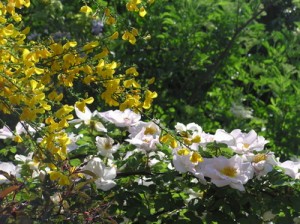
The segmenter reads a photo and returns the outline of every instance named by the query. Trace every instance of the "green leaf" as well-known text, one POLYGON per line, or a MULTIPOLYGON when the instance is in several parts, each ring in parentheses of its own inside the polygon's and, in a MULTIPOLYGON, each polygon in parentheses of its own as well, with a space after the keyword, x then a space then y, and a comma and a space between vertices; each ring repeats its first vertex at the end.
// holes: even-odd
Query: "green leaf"
POLYGON ((73 159, 70 160, 70 165, 73 166, 79 166, 81 164, 81 160, 77 158, 73 159))

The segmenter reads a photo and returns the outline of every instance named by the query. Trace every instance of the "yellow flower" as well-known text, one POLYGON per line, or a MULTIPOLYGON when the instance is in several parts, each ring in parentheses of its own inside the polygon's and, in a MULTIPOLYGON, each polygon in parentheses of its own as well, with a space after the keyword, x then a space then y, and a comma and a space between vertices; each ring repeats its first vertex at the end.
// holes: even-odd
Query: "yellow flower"
POLYGON ((136 76, 140 75, 139 74, 136 69, 135 67, 131 67, 129 68, 125 71, 126 76, 127 75, 131 74, 135 76, 136 76))
POLYGON ((118 38, 119 36, 119 35, 118 31, 114 32, 109 38, 110 40, 114 40, 118 38))
POLYGON ((132 32, 134 33, 132 33, 126 30, 122 36, 123 41, 124 40, 127 40, 132 44, 134 45, 136 43, 136 39, 135 36, 137 36, 137 31, 135 28, 132 32))
POLYGON ((203 158, 202 157, 199 153, 195 152, 193 152, 190 158, 190 161, 194 163, 203 162, 203 158))
POLYGON ((63 47, 64 50, 67 50, 72 47, 73 48, 77 46, 77 42, 75 41, 71 42, 67 42, 63 47))
POLYGON ((98 41, 94 41, 89 43, 85 45, 84 45, 82 49, 84 49, 82 50, 87 52, 85 53, 88 53, 92 51, 92 50, 98 46, 99 46, 99 42, 98 41))
POLYGON ((92 10, 89 6, 85 5, 87 6, 82 6, 80 10, 80 12, 84 13, 88 15, 88 14, 92 13, 92 10))
POLYGON ((129 88, 133 87, 136 88, 140 88, 141 87, 139 83, 135 81, 137 80, 134 79, 131 79, 123 81, 123 84, 125 88, 129 88))
POLYGON ((145 109, 149 109, 151 106, 151 104, 154 98, 156 98, 158 96, 156 92, 152 92, 149 90, 147 90, 146 93, 145 99, 143 104, 143 108, 145 109))
POLYGON ((191 151, 186 148, 183 148, 177 151, 178 156, 179 155, 184 156, 189 155, 190 152, 191 151))
POLYGON ((176 140, 172 135, 168 134, 165 135, 160 138, 160 142, 163 143, 170 145, 172 148, 176 148, 178 145, 177 141, 176 140))
POLYGON ((143 17, 147 14, 147 12, 144 7, 141 7, 139 10, 139 14, 142 18, 143 17))
POLYGON ((50 180, 54 181, 58 181, 58 184, 62 186, 69 185, 71 184, 68 176, 65 175, 57 171, 51 171, 49 172, 50 180))
POLYGON ((85 108, 86 104, 92 104, 94 100, 94 98, 92 97, 90 97, 81 101, 77 101, 75 104, 78 109, 82 112, 84 113, 85 112, 85 108))
POLYGON ((67 115, 74 110, 74 107, 73 106, 65 105, 57 111, 56 110, 55 115, 57 118, 61 118, 67 115))

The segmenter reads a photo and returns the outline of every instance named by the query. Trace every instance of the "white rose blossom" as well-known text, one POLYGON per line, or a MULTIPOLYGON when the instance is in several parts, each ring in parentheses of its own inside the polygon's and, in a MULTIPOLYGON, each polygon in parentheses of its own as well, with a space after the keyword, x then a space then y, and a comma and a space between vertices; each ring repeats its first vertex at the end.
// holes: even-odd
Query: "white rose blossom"
POLYGON ((112 110, 104 112, 98 112, 98 116, 103 119, 114 124, 115 126, 120 127, 128 127, 134 125, 141 120, 141 115, 134 112, 129 109, 127 109, 123 111, 117 110, 112 110))
POLYGON ((292 160, 288 160, 282 163, 279 163, 278 165, 284 172, 284 173, 294 179, 300 179, 300 175, 299 171, 300 167, 300 162, 290 161, 292 160))
POLYGON ((203 172, 204 176, 209 177, 214 184, 218 187, 222 187, 228 185, 233 188, 241 191, 245 190, 244 186, 253 176, 254 172, 253 168, 249 162, 244 162, 240 156, 236 155, 228 159, 222 156, 217 158, 208 159, 204 167, 203 168, 203 172))
POLYGON ((126 139, 126 141, 133 145, 134 145, 139 149, 143 151, 149 152, 152 151, 157 150, 157 145, 161 144, 160 143, 159 139, 161 131, 158 125, 157 125, 153 122, 140 122, 133 126, 129 127, 129 131, 130 135, 129 134, 130 139, 126 139))
POLYGON ((119 148, 120 146, 119 144, 115 144, 114 146, 114 140, 110 137, 109 136, 105 137, 101 137, 97 136, 96 139, 96 144, 98 151, 99 154, 101 155, 112 159, 113 158, 112 154, 116 152, 119 148))
MULTIPOLYGON (((16 166, 11 162, 0 162, 0 171, 3 171, 10 175, 12 175, 16 177, 20 177, 20 166, 16 166)), ((4 175, 0 174, 0 184, 6 183, 10 183, 10 179, 9 181, 4 175)))
POLYGON ((203 132, 201 127, 198 124, 194 123, 190 123, 186 125, 178 122, 177 123, 175 126, 176 131, 178 132, 181 137, 183 137, 184 142, 188 145, 190 146, 188 147, 194 150, 197 150, 202 139, 201 136, 203 132))
POLYGON ((182 173, 189 172, 195 172, 195 171, 194 167, 200 162, 202 162, 202 158, 198 152, 182 147, 179 147, 173 150, 173 163, 176 170, 182 173))
POLYGON ((5 126, 1 129, 0 130, 0 139, 12 139, 14 135, 13 136, 13 132, 8 128, 10 127, 5 126))
MULTIPOLYGON (((95 157, 91 159, 87 162, 87 164, 81 169, 83 170, 87 170, 93 172, 96 176, 96 178, 95 183, 97 188, 102 190, 105 191, 109 190, 115 186, 117 184, 112 180, 115 179, 117 174, 116 169, 115 167, 106 167, 105 165, 100 158, 96 157, 95 157)), ((86 176, 88 179, 92 177, 91 176, 87 175, 86 176)))
POLYGON ((264 148, 265 144, 269 143, 268 142, 264 137, 260 136, 258 136, 256 132, 253 130, 247 133, 243 133, 240 129, 234 129, 230 134, 234 137, 235 141, 235 143, 236 144, 228 146, 231 148, 237 153, 241 154, 249 152, 258 151, 262 151, 264 148))
POLYGON ((252 166, 253 166, 256 177, 259 179, 263 176, 272 171, 274 166, 278 165, 278 163, 273 153, 271 152, 263 154, 263 153, 254 154, 252 153, 245 154, 244 157, 246 161, 251 162, 252 166))
MULTIPOLYGON (((89 125, 91 124, 93 117, 95 117, 98 113, 99 112, 95 111, 92 113, 88 107, 86 106, 85 105, 84 112, 80 111, 76 106, 74 106, 76 115, 78 118, 79 119, 75 119, 68 122, 71 123, 75 123, 75 128, 79 128, 82 124, 89 125)), ((93 125, 96 130, 100 132, 107 132, 107 130, 104 126, 100 121, 94 121, 93 125)))
POLYGON ((76 143, 79 139, 83 137, 83 135, 81 134, 78 135, 73 133, 73 132, 69 133, 68 132, 68 137, 70 141, 69 145, 68 143, 67 146, 67 151, 68 153, 72 151, 77 149, 79 147, 76 143))
POLYGON ((218 143, 223 143, 229 146, 231 146, 235 144, 235 140, 233 136, 225 131, 226 130, 221 129, 217 129, 214 136, 214 141, 218 143))

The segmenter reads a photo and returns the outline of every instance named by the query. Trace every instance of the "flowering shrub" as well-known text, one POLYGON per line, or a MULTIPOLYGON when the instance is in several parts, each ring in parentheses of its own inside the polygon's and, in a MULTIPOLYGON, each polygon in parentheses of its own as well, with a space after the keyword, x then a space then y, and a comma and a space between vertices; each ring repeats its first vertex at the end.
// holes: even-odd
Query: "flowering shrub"
MULTIPOLYGON (((0 223, 28 222, 101 223, 172 223, 175 219, 182 223, 198 222, 243 223, 254 223, 266 221, 297 222, 299 215, 299 194, 300 162, 290 160, 282 162, 272 151, 266 148, 268 141, 253 130, 245 132, 237 128, 229 133, 221 128, 213 134, 207 133, 196 123, 185 124, 177 122, 173 130, 166 128, 162 121, 151 119, 144 111, 150 108, 157 93, 147 89, 154 79, 141 84, 136 78, 139 74, 136 67, 121 66, 119 62, 110 59, 109 43, 119 38, 115 16, 109 8, 103 9, 105 25, 112 25, 111 34, 98 41, 92 41, 81 46, 75 41, 65 41, 57 42, 53 40, 43 43, 25 41, 30 28, 22 29, 22 16, 17 12, 23 7, 29 7, 29 0, 10 0, 6 3, 0 3, 0 51, 1 55, 0 76, 0 111, 8 117, 15 115, 17 121, 15 125, 8 125, 6 120, 1 120, 3 125, 0 131, 1 146, 0 179, 0 223), (88 108, 95 105, 94 101, 102 101, 109 106, 118 106, 119 110, 103 110, 101 103, 93 112, 88 108), (87 92, 76 92, 74 87, 79 85, 89 89, 96 89, 97 95, 91 95, 87 92)), ((131 0, 126 3, 126 9, 144 18, 147 14, 147 5, 154 1, 131 0)), ((139 33, 136 28, 131 27, 122 32, 122 40, 132 44, 136 43, 139 33)), ((79 10, 87 16, 92 16, 94 11, 86 5, 79 10)))
MULTIPOLYGON (((215 187, 225 187, 226 192, 231 188, 244 192, 251 192, 252 185, 247 186, 248 182, 260 183, 263 191, 266 186, 264 182, 268 181, 268 175, 284 178, 284 174, 289 176, 285 184, 299 183, 300 171, 300 161, 288 161, 282 162, 270 151, 265 149, 266 140, 262 136, 258 136, 254 130, 244 133, 237 129, 229 133, 220 129, 213 134, 205 133, 200 126, 194 123, 187 124, 177 123, 174 134, 167 130, 156 120, 146 122, 141 120, 141 115, 128 109, 124 111, 117 110, 102 112, 96 111, 92 113, 86 105, 83 114, 75 105, 75 109, 78 119, 69 120, 70 126, 63 130, 67 140, 59 139, 66 141, 66 158, 62 161, 61 166, 53 168, 53 163, 42 163, 33 157, 32 153, 25 155, 15 154, 15 161, 5 162, 0 163, 1 175, 1 183, 5 186, 0 195, 8 201, 3 206, 16 208, 11 204, 19 194, 27 203, 32 205, 37 198, 32 199, 31 191, 39 192, 40 196, 47 194, 54 205, 44 204, 45 208, 60 215, 72 220, 77 220, 80 212, 75 210, 77 205, 74 201, 84 199, 92 202, 91 192, 101 195, 100 203, 111 197, 109 205, 101 205, 105 207, 118 206, 123 207, 119 204, 117 192, 127 185, 150 187, 154 185, 152 178, 164 178, 158 176, 178 172, 178 177, 185 178, 198 186, 199 196, 194 196, 195 192, 186 193, 193 199, 186 199, 188 203, 207 191, 215 187), (130 181, 125 181, 130 176, 135 177, 130 181), (34 184, 35 188, 31 190, 30 184, 34 184), (9 193, 13 193, 14 197, 12 199, 9 193), (206 190, 201 191, 202 185, 206 190), (107 190, 109 195, 104 196, 107 190), (44 192, 47 188, 50 192, 44 192), (89 123, 85 118, 89 118, 89 123)), ((37 133, 29 124, 22 122, 25 131, 19 131, 20 123, 16 125, 16 130, 11 131, 5 125, 1 130, 0 138, 6 141, 13 139, 16 132, 23 140, 30 132, 32 139, 42 143, 42 138, 37 138, 37 133)), ((91 221, 101 220, 95 216, 91 215, 91 221)), ((111 220, 119 216, 112 213, 111 220)), ((133 218, 125 214, 122 219, 133 218)), ((43 214, 36 211, 36 218, 43 214)), ((53 220, 53 217, 44 218, 53 220)), ((90 212, 90 208, 86 210, 90 212)))

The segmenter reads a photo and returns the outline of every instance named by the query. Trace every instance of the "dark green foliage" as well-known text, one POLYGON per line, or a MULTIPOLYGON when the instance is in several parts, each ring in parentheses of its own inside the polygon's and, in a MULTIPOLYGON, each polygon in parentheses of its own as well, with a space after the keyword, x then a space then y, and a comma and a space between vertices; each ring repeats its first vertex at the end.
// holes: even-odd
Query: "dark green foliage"
POLYGON ((269 146, 286 159, 292 155, 299 154, 299 102, 299 8, 296 2, 286 1, 198 1, 187 0, 183 1, 160 1, 149 8, 149 15, 145 21, 136 17, 142 37, 151 34, 151 39, 139 38, 137 45, 128 45, 118 46, 115 50, 125 63, 136 63, 144 78, 156 77, 156 89, 160 96, 155 102, 154 113, 169 125, 178 122, 195 122, 201 125, 204 129, 213 131, 217 128, 224 128, 229 131, 236 128, 247 130, 253 129, 262 133, 270 142, 269 146))
MULTIPOLYGON (((171 127, 178 122, 196 122, 206 131, 214 132, 217 128, 250 130, 254 129, 271 142, 266 146, 284 160, 300 153, 300 74, 299 70, 300 46, 299 1, 279 1, 212 0, 208 1, 186 0, 158 0, 147 9, 148 13, 144 19, 132 14, 128 15, 123 1, 107 1, 108 6, 115 7, 125 31, 132 20, 139 30, 140 36, 135 46, 118 40, 110 49, 124 65, 136 64, 143 79, 156 77, 155 89, 159 95, 151 112, 153 116, 160 119, 171 127)), ((263 223, 262 216, 267 211, 277 214, 273 223, 293 223, 293 218, 299 216, 300 207, 299 182, 277 172, 272 172, 269 177, 247 182, 246 191, 242 193, 228 187, 218 188, 211 184, 205 185, 192 182, 190 176, 168 170, 164 163, 158 163, 149 170, 147 166, 147 157, 142 154, 135 154, 126 161, 127 165, 118 176, 118 184, 107 197, 96 192, 95 186, 87 182, 80 186, 89 190, 76 196, 77 190, 65 198, 71 208, 66 211, 72 220, 64 220, 60 217, 50 217, 49 214, 57 214, 54 204, 49 199, 53 192, 50 181, 45 180, 42 186, 37 186, 49 191, 44 195, 35 195, 33 191, 25 194, 28 198, 23 201, 31 201, 31 208, 37 209, 33 216, 39 221, 81 223, 93 217, 95 222, 104 222, 101 217, 121 222, 127 217, 131 223, 263 223), (140 182, 136 182, 136 177, 140 177, 140 182), (95 208, 88 207, 89 202, 95 208), (151 181, 146 178, 151 177, 151 181)), ((50 34, 61 32, 70 33, 70 37, 80 40, 98 38, 91 34, 91 22, 79 12, 81 1, 41 1, 35 0, 25 15, 25 23, 42 37, 46 37, 45 26, 50 34)), ((93 139, 82 139, 82 145, 77 151, 70 154, 72 165, 79 165, 82 161, 78 159, 95 150, 93 139)), ((208 157, 220 154, 230 157, 232 152, 226 148, 210 144, 206 153, 208 157)), ((2 161, 11 160, 16 152, 15 146, 10 149, 0 149, 0 157, 2 161)), ((6 223, 8 219, 17 220, 8 212, 0 215, 0 220, 6 223)), ((105 1, 93 1, 95 7, 105 5, 105 1)), ((120 158, 119 167, 126 165, 120 158)), ((163 152, 169 155, 168 149, 162 148, 163 152)), ((123 147, 120 151, 125 152, 129 148, 123 147)), ((29 217, 25 210, 24 218, 29 217)), ((121 142, 125 136, 119 136, 121 142)), ((36 183, 27 180, 31 185, 36 183)))

